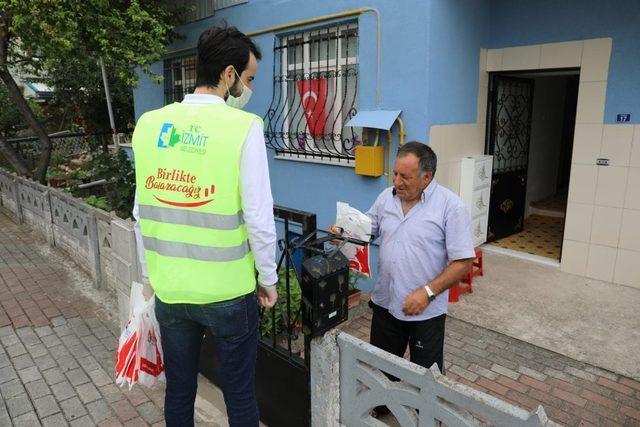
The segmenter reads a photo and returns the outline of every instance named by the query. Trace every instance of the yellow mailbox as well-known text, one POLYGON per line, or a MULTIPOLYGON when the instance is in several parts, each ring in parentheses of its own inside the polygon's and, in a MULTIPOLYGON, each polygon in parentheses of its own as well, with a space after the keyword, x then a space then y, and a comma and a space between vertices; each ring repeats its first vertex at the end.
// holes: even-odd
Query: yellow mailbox
POLYGON ((377 177, 384 175, 384 147, 380 146, 358 146, 355 150, 355 173, 361 175, 377 177))
POLYGON ((379 177, 385 174, 385 151, 384 146, 378 146, 380 130, 387 131, 387 153, 388 165, 387 175, 388 183, 391 183, 391 153, 392 137, 391 128, 397 120, 399 124, 399 142, 401 146, 404 142, 404 130, 400 116, 401 110, 374 110, 372 111, 360 111, 344 126, 353 127, 359 127, 363 129, 363 139, 366 144, 356 147, 355 152, 355 173, 366 176, 379 177), (370 138, 364 138, 368 133, 369 137, 375 131, 375 136, 372 142, 370 138))

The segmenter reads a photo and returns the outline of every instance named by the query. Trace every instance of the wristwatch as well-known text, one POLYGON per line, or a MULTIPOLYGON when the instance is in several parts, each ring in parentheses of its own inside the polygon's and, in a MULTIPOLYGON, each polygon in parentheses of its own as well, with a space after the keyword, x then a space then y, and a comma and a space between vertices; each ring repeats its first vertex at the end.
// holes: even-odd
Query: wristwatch
POLYGON ((425 285, 424 288, 427 294, 429 302, 431 302, 435 300, 436 299, 436 295, 433 293, 429 287, 429 285, 425 285))

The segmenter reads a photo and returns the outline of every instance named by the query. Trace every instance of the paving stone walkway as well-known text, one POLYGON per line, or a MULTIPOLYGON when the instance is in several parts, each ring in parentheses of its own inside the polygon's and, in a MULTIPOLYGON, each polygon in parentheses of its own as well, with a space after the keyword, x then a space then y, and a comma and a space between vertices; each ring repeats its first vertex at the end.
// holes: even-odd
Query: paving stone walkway
POLYGON ((25 227, 18 226, 0 212, 0 426, 136 426, 163 426, 164 387, 149 389, 136 387, 131 391, 118 389, 113 380, 113 362, 115 341, 119 333, 116 319, 111 318, 109 309, 83 294, 91 291, 89 278, 78 270, 69 274, 63 254, 49 248, 25 227))
MULTIPOLYGON (((559 354, 495 332, 456 319, 449 316, 446 323, 445 354, 445 365, 448 376, 473 388, 490 394, 513 404, 531 410, 542 404, 550 419, 563 425, 572 426, 640 426, 640 382, 569 358, 559 354)), ((371 312, 368 310, 341 328, 347 332, 368 342, 370 332, 371 312)))

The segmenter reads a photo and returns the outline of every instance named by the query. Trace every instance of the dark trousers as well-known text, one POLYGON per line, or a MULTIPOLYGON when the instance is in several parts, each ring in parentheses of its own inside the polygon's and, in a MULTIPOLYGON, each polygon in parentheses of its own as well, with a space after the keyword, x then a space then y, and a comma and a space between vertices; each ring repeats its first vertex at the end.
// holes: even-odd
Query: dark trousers
POLYGON ((410 360, 418 365, 429 368, 436 362, 440 370, 444 374, 444 356, 443 347, 444 343, 446 314, 422 321, 406 321, 400 320, 391 315, 387 309, 370 302, 369 304, 373 309, 370 344, 403 358, 409 344, 410 360))
POLYGON ((256 295, 252 293, 242 297, 228 301, 203 305, 185 304, 166 304, 157 299, 155 309, 160 328, 166 376, 165 419, 167 427, 194 426, 194 406, 197 389, 197 381, 200 351, 204 333, 207 327, 215 338, 215 349, 219 364, 218 369, 230 426, 254 427, 258 426, 259 416, 255 392, 255 378, 258 332, 258 309, 256 295))

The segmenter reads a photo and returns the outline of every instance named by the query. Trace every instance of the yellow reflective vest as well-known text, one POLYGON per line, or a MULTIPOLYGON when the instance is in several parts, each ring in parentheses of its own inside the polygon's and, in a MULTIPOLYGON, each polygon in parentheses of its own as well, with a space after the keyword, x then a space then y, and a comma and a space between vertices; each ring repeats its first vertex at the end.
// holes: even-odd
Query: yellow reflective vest
POLYGON ((221 104, 200 105, 175 103, 141 115, 134 132, 132 142, 135 159, 136 187, 141 230, 149 280, 158 298, 165 303, 182 303, 203 304, 228 300, 245 295, 253 291, 256 285, 254 259, 249 246, 247 229, 243 221, 240 190, 240 160, 243 144, 254 121, 261 119, 252 114, 221 104))

